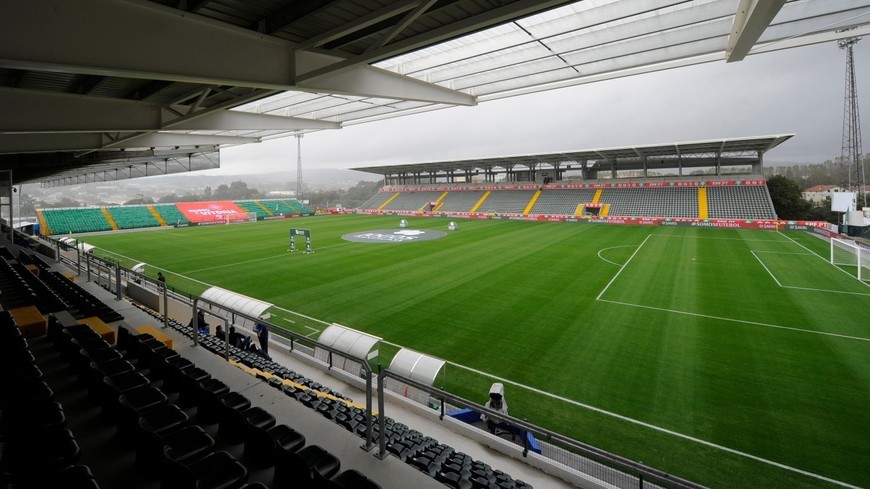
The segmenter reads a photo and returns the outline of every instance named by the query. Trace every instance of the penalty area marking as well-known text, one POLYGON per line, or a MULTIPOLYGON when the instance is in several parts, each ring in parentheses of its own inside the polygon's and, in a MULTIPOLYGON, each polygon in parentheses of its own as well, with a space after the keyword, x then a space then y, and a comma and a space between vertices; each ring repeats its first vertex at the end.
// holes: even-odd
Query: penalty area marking
MULTIPOLYGON (((776 231, 790 241, 799 246, 805 250, 821 259, 826 262, 830 264, 829 258, 825 257, 814 252, 805 246, 799 243, 793 239, 784 234, 780 231, 776 231)), ((838 266, 832 264, 831 266, 833 266, 838 270, 852 278, 857 280, 857 277, 844 270, 838 266)), ((870 283, 867 283, 860 279, 859 282, 868 287, 870 287, 870 283)))
POLYGON ((756 326, 795 331, 804 333, 835 337, 866 342, 870 342, 870 338, 846 335, 834 333, 804 329, 799 328, 772 324, 731 318, 722 317, 658 307, 601 299, 596 299, 597 301, 627 306, 672 313, 725 321, 734 322, 756 326))
MULTIPOLYGON (((866 293, 835 290, 814 288, 795 286, 783 285, 772 272, 759 257, 754 250, 749 250, 780 288, 810 291, 817 292, 822 292, 838 294, 857 295, 870 297, 870 293, 866 293)), ((767 251, 762 251, 758 253, 770 253, 809 256, 809 253, 783 253, 767 251)))
MULTIPOLYGON (((860 487, 787 465, 698 438, 652 424, 561 396, 539 389, 453 362, 446 360, 447 364, 511 385, 582 408, 656 431, 713 448, 792 472, 840 486, 852 489, 861 489, 860 487)), ((401 345, 382 340, 382 343, 401 349, 401 345)))
POLYGON ((601 256, 601 253, 608 250, 620 248, 630 248, 635 246, 633 245, 620 245, 622 246, 617 246, 605 248, 598 251, 597 256, 602 260, 608 263, 618 266, 623 266, 623 264, 620 264, 609 260, 601 256))

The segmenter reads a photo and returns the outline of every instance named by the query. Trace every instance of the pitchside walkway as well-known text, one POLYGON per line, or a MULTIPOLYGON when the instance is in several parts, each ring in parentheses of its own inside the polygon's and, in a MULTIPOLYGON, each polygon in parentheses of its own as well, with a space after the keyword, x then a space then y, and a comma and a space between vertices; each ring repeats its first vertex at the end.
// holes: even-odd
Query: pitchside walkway
MULTIPOLYGON (((202 347, 192 347, 192 340, 169 328, 160 330, 171 337, 176 351, 227 384, 233 390, 241 393, 252 400, 252 405, 262 407, 274 415, 279 423, 285 423, 305 435, 307 444, 318 444, 341 459, 342 470, 356 469, 379 483, 384 488, 404 489, 411 487, 417 489, 442 488, 446 486, 390 455, 383 460, 376 459, 377 447, 368 453, 360 448, 364 441, 263 381, 249 375, 202 347)), ((439 421, 436 411, 410 402, 387 391, 385 411, 387 416, 468 455, 529 484, 538 489, 561 489, 575 486, 492 449, 479 441, 459 434, 450 428, 454 420, 439 421)), ((273 343, 269 348, 273 360, 362 404, 365 402, 365 393, 351 383, 330 375, 312 360, 273 343)), ((94 282, 86 282, 83 275, 76 282, 123 315, 125 324, 134 327, 145 325, 162 326, 156 319, 125 300, 120 300, 94 282)), ((510 444, 481 431, 479 436, 491 445, 510 444)), ((189 319, 189 312, 187 317, 175 317, 179 322, 186 323, 189 319)), ((52 265, 56 269, 66 268, 60 265, 52 265)))

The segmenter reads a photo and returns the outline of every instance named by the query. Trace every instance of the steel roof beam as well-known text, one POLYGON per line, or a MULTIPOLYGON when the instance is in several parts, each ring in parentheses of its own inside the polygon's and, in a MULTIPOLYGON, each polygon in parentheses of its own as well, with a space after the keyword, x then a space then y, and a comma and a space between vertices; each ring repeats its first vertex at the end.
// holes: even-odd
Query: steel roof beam
POLYGON ((474 32, 528 15, 543 11, 566 3, 565 0, 519 0, 510 4, 449 24, 431 30, 425 33, 410 37, 390 44, 382 48, 351 57, 339 62, 305 73, 296 74, 299 80, 305 82, 359 65, 372 63, 428 46, 469 33, 474 32))
POLYGON ((335 129, 342 127, 335 122, 234 111, 212 111, 198 117, 175 122, 176 117, 158 105, 141 102, 97 97, 83 97, 67 94, 4 88, 0 87, 0 113, 17 114, 15 118, 9 117, 0 119, 0 133, 123 132, 158 131, 162 129, 215 131, 244 130, 274 130, 335 129))
POLYGON ((786 0, 740 0, 726 48, 726 62, 742 61, 749 52, 783 6, 786 0))
POLYGON ((406 12, 416 7, 420 2, 420 0, 403 0, 405 1, 393 2, 382 8, 341 26, 299 43, 298 48, 303 49, 315 48, 335 40, 339 39, 406 12))
POLYGON ((325 54, 301 51, 296 53, 300 81, 295 89, 317 92, 403 100, 411 100, 456 105, 476 105, 476 97, 468 94, 413 78, 400 75, 383 69, 366 66, 350 66, 343 70, 329 71, 336 65, 344 65, 341 58, 325 54), (322 73, 314 77, 307 77, 304 73, 322 73))
POLYGON ((136 140, 113 143, 113 138, 105 133, 62 133, 60 134, 0 134, 0 154, 69 151, 86 151, 97 150, 111 147, 116 148, 160 148, 191 147, 217 145, 236 145, 257 142, 256 138, 191 134, 153 133, 139 136, 136 140))

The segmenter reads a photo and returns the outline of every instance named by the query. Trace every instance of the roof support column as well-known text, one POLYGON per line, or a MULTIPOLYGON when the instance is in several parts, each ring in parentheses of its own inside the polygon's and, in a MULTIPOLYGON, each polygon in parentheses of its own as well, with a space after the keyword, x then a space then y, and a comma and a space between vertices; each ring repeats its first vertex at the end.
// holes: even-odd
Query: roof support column
POLYGON ((715 160, 715 173, 717 177, 721 175, 721 153, 717 152, 715 160))
POLYGON ((614 158, 611 161, 611 178, 615 180, 617 177, 617 160, 618 159, 614 158))
POLYGON ((643 178, 648 178, 648 159, 646 156, 642 157, 643 173, 643 178))
POLYGON ((754 174, 761 175, 763 174, 763 156, 764 152, 760 150, 756 153, 758 154, 758 161, 752 164, 752 170, 754 174))

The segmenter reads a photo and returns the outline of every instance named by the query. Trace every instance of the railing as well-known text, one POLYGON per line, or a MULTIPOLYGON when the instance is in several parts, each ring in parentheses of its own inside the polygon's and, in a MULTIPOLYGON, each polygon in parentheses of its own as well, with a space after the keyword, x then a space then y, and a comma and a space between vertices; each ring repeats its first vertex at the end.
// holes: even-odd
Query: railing
MULTIPOLYGON (((385 426, 385 403, 384 399, 385 379, 390 378, 429 393, 432 398, 440 401, 440 420, 444 418, 447 404, 467 407, 523 432, 528 432, 537 438, 563 447, 595 464, 595 471, 584 470, 583 472, 617 487, 661 487, 677 489, 701 489, 705 487, 600 449, 502 413, 473 402, 392 372, 388 369, 378 373, 378 384, 377 388, 380 438, 377 456, 383 459, 386 455, 385 426)), ((530 447, 528 440, 523 434, 523 456, 527 456, 530 447)))

